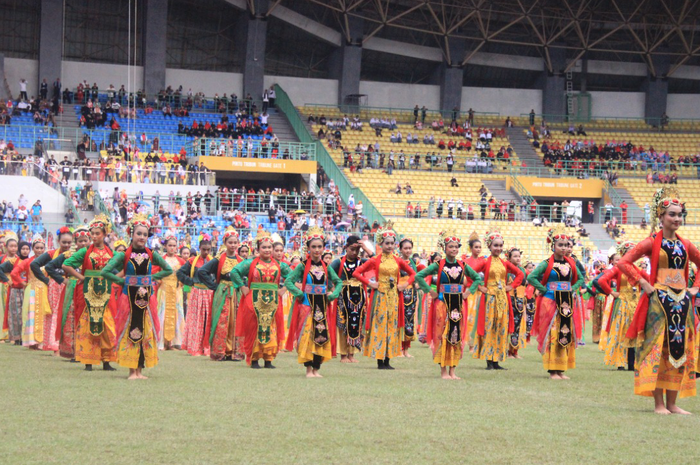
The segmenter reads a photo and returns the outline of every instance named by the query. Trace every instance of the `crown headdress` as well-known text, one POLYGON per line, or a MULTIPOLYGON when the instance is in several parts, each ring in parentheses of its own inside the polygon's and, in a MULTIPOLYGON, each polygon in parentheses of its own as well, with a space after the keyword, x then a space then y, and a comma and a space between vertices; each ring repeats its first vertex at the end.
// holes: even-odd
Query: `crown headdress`
POLYGON ((239 237, 239 234, 237 230, 232 226, 228 226, 225 230, 223 236, 223 242, 225 242, 226 241, 228 237, 233 237, 231 236, 239 237))
POLYGON ((302 238, 304 245, 308 245, 311 240, 318 239, 322 240, 325 245, 325 234, 322 228, 318 227, 319 226, 315 226, 310 228, 304 233, 302 238))
POLYGON ((547 235, 547 242, 550 244, 554 244, 558 240, 571 240, 572 236, 568 232, 565 227, 558 225, 548 230, 547 235))
POLYGON ((393 227, 393 222, 390 220, 385 223, 383 227, 381 227, 376 231, 375 236, 375 243, 380 244, 387 238, 391 237, 396 238, 397 234, 393 227))
POLYGON ((11 240, 18 241, 18 237, 16 233, 13 231, 9 231, 9 230, 5 233, 4 237, 7 244, 7 241, 11 240))
POLYGON ((86 225, 82 225, 75 229, 73 233, 74 239, 76 239, 80 237, 90 237, 90 232, 89 227, 85 226, 86 225))
POLYGON ((112 247, 115 251, 118 247, 123 246, 127 249, 128 249, 128 245, 125 240, 121 239, 119 239, 112 244, 112 247))
POLYGON ((104 234, 109 234, 111 231, 111 222, 107 215, 103 214, 99 214, 91 221, 89 225, 89 229, 98 228, 102 229, 106 233, 104 234))
POLYGON ((255 240, 256 248, 260 246, 260 244, 267 242, 271 244, 275 242, 272 235, 266 230, 259 230, 257 233, 255 240))
POLYGON ((685 203, 680 200, 680 195, 677 189, 673 187, 668 186, 658 189, 652 198, 652 203, 655 214, 654 218, 652 220, 651 232, 653 233, 658 223, 658 218, 662 216, 670 206, 679 206, 685 212, 685 203))
POLYGON ((506 251, 506 255, 509 259, 512 254, 512 253, 516 251, 521 253, 522 256, 522 250, 517 247, 513 246, 514 247, 509 247, 506 251))
POLYGON ((150 231, 151 226, 147 216, 141 213, 135 213, 132 217, 127 226, 127 234, 132 236, 135 226, 142 226, 146 227, 150 231))
POLYGON ((454 230, 444 230, 439 233, 437 244, 438 248, 444 251, 449 243, 456 243, 461 247, 461 240, 454 230))
POLYGON ((499 239, 503 240, 503 237, 501 233, 497 230, 493 230, 489 232, 488 231, 484 239, 487 246, 489 248, 494 240, 499 239))
POLYGON ((33 236, 31 243, 32 248, 35 244, 40 243, 45 243, 45 240, 41 234, 37 233, 33 236))
POLYGON ((619 243, 616 248, 616 252, 622 257, 623 256, 630 250, 635 247, 635 243, 631 241, 624 241, 620 243, 619 243))

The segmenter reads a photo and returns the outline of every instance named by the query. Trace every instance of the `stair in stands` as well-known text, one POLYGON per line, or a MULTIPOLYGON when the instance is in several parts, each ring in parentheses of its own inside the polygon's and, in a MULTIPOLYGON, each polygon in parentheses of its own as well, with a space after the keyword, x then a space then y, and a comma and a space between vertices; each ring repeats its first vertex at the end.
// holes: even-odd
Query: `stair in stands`
POLYGON ((506 128, 506 133, 511 145, 517 154, 520 160, 525 162, 527 167, 533 167, 544 168, 544 165, 540 156, 532 146, 525 134, 522 127, 514 127, 512 128, 506 128))
MULTIPOLYGON (((625 201, 628 205, 628 217, 636 219, 642 218, 644 214, 643 208, 639 205, 637 203, 634 198, 625 187, 619 185, 619 182, 618 185, 613 187, 621 199, 625 201)), ((618 217, 618 221, 622 219, 621 217, 618 217)))
POLYGON ((269 117, 268 119, 268 123, 273 129, 274 133, 280 141, 299 142, 299 139, 285 115, 272 108, 268 112, 269 117))
POLYGON ((522 201, 521 197, 512 189, 506 189, 506 180, 483 180, 482 182, 489 192, 497 201, 505 200, 508 204, 512 199, 516 204, 520 204, 522 201))
POLYGON ((610 248, 616 244, 616 241, 611 238, 608 234, 605 229, 605 225, 597 223, 588 223, 583 226, 589 234, 589 238, 598 249, 606 253, 610 248))

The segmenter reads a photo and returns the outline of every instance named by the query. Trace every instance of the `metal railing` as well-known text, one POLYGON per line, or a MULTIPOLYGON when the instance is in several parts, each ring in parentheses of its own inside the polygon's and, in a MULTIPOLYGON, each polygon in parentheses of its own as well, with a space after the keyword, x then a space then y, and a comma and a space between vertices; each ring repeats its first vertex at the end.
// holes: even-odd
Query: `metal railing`
MULTIPOLYGON (((389 171, 415 170, 422 171, 443 171, 447 172, 489 174, 496 172, 502 172, 517 168, 517 161, 504 158, 488 158, 475 155, 463 155, 457 154, 453 155, 451 161, 449 155, 424 152, 404 155, 403 162, 401 158, 401 153, 393 152, 394 160, 391 168, 391 152, 375 152, 364 154, 349 151, 350 157, 343 156, 342 167, 356 169, 377 169, 389 171)), ((338 164, 342 163, 339 159, 338 164)))
MULTIPOLYGON (((357 204, 362 203, 362 213, 368 220, 370 224, 376 221, 382 224, 384 223, 384 218, 361 190, 353 186, 329 154, 321 142, 315 141, 317 147, 316 152, 317 160, 329 178, 334 180, 340 195, 346 203, 352 193, 357 204)), ((304 123, 298 111, 289 98, 286 92, 278 85, 275 86, 277 98, 276 103, 279 109, 286 115, 299 139, 302 142, 313 142, 313 138, 304 123)))
MULTIPOLYGON (((360 105, 353 105, 345 104, 341 105, 309 103, 303 106, 308 119, 307 109, 317 108, 323 111, 325 109, 339 115, 346 115, 351 118, 355 115, 359 115, 368 121, 371 117, 376 116, 391 119, 395 119, 399 122, 414 122, 419 119, 423 121, 437 118, 446 118, 451 121, 454 115, 455 120, 465 120, 469 118, 469 111, 425 109, 425 117, 424 119, 422 109, 409 108, 379 107, 360 105)), ((473 112, 473 121, 476 126, 482 121, 491 124, 494 118, 500 118, 500 112, 473 112)), ((504 125, 505 120, 498 125, 500 126, 504 125)), ((313 116, 320 117, 321 113, 313 116)))
POLYGON ((274 159, 307 160, 316 160, 316 144, 300 142, 284 142, 271 140, 250 142, 242 140, 215 138, 199 138, 187 144, 187 157, 211 156, 274 159))

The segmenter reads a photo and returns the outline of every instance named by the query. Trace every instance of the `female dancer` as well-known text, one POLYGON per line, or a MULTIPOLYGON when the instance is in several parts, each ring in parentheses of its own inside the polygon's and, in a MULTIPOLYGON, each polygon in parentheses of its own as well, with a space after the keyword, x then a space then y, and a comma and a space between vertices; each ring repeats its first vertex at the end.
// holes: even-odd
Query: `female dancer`
MULTIPOLYGON (((188 308, 188 302, 191 289, 191 286, 185 284, 179 281, 177 281, 184 285, 182 286, 183 298, 183 308, 185 319, 187 318, 188 308)), ((182 247, 180 250, 180 257, 184 261, 183 266, 188 262, 191 256, 191 251, 189 247, 182 247)), ((183 334, 183 343, 184 339, 185 334, 183 334)), ((177 270, 175 273, 177 278, 177 270)))
POLYGON ((243 261, 236 253, 239 246, 239 235, 235 228, 229 226, 224 232, 223 237, 224 252, 216 258, 212 259, 198 270, 196 274, 196 280, 214 292, 211 310, 211 330, 207 335, 210 346, 210 356, 212 360, 221 361, 242 361, 245 357, 241 338, 236 336, 236 331, 239 301, 239 297, 236 289, 230 278, 230 271, 243 261))
MULTIPOLYGON (((577 326, 581 328, 581 334, 577 341, 577 345, 585 345, 585 341, 583 337, 583 332, 585 328, 584 309, 581 289, 579 288, 574 293, 574 314, 580 319, 576 323, 577 326)), ((584 281, 585 283, 586 270, 584 266, 573 253, 573 249, 577 239, 573 236, 570 236, 565 253, 567 257, 572 259, 576 265, 578 275, 584 277, 584 281)))
POLYGON ((511 304, 508 293, 521 284, 524 278, 524 274, 519 268, 508 261, 504 261, 500 258, 504 243, 503 238, 499 232, 494 231, 486 235, 485 242, 491 253, 490 257, 479 263, 474 271, 483 272, 484 276, 484 284, 478 285, 482 294, 478 308, 476 326, 477 331, 472 357, 487 361, 487 370, 503 370, 499 363, 505 360, 507 353, 509 336, 514 330, 514 324, 511 304), (515 277, 510 285, 506 283, 508 273, 512 273, 515 277))
POLYGON ((282 310, 279 285, 291 272, 287 264, 280 262, 273 257, 273 246, 274 240, 267 231, 258 231, 255 241, 255 246, 258 253, 257 257, 248 259, 236 266, 230 273, 232 283, 242 294, 236 335, 242 338, 247 363, 254 369, 260 369, 259 358, 264 359, 264 368, 271 369, 275 368, 272 364, 284 340, 284 316, 282 310))
POLYGON ((172 270, 167 262, 157 253, 146 247, 150 229, 150 222, 144 214, 134 214, 127 227, 127 233, 131 238, 131 244, 125 252, 116 252, 100 273, 106 279, 123 287, 116 307, 117 361, 120 366, 129 368, 128 380, 147 379, 142 373, 142 369, 156 366, 158 362, 158 343, 159 323, 152 281, 162 279, 172 274, 172 270), (162 270, 152 275, 153 266, 157 266, 162 270), (124 272, 124 278, 116 275, 124 272))
POLYGON ((165 350, 180 349, 183 341, 185 326, 183 287, 174 274, 184 265, 185 260, 177 255, 177 240, 173 235, 165 238, 164 243, 166 254, 163 258, 173 270, 173 274, 166 277, 158 283, 157 298, 159 323, 161 331, 158 338, 158 350, 165 350))
MULTIPOLYGON (((527 343, 527 329, 526 300, 527 274, 525 270, 520 266, 522 254, 520 250, 515 247, 510 247, 506 253, 508 261, 522 271, 525 278, 519 286, 515 287, 509 293, 509 297, 513 314, 513 331, 510 335, 508 357, 519 359, 523 358, 518 353, 519 350, 525 348, 527 343)), ((514 273, 508 273, 507 279, 507 283, 511 285, 515 277, 514 273)))
POLYGON ((363 325, 366 315, 367 298, 365 288, 359 280, 353 277, 353 272, 367 260, 359 258, 359 253, 363 245, 358 236, 352 235, 347 237, 345 247, 346 254, 341 258, 334 260, 329 266, 337 274, 343 283, 342 295, 334 302, 337 317, 338 345, 342 363, 360 363, 354 357, 355 351, 362 351, 363 331, 363 325))
POLYGON ((303 243, 309 255, 285 280, 286 289, 295 296, 297 300, 293 309, 289 332, 286 343, 287 350, 291 351, 296 341, 298 363, 305 365, 307 378, 322 378, 319 372, 322 363, 330 360, 333 356, 335 333, 335 320, 331 310, 330 301, 337 299, 342 290, 342 282, 333 270, 327 268, 321 259, 325 243, 325 236, 322 228, 312 227, 303 236, 303 243), (330 283, 335 286, 332 293, 327 289, 330 283), (297 284, 301 285, 302 289, 298 288, 297 284))
POLYGON ((401 355, 400 329, 404 327, 403 290, 414 283, 415 272, 406 262, 393 255, 397 236, 392 227, 392 223, 388 222, 383 228, 379 228, 375 235, 375 243, 381 247, 381 253, 370 259, 354 271, 353 276, 365 285, 372 289, 370 297, 370 305, 365 325, 366 337, 364 344, 364 355, 376 359, 379 369, 394 370, 390 363, 390 359, 401 355), (400 271, 404 271, 409 278, 406 282, 400 283, 400 271), (370 281, 370 273, 377 278, 370 281))
MULTIPOLYGON (((602 288, 598 284, 598 280, 604 275, 600 275, 593 282, 594 287, 599 291, 602 296, 602 308, 601 317, 599 322, 600 326, 598 336, 599 337, 598 348, 602 353, 607 351, 608 334, 607 329, 612 311, 615 298, 611 295, 605 293, 602 288)), ((610 269, 615 268, 621 257, 619 253, 615 252, 609 258, 610 269)))
POLYGON ((661 229, 639 243, 620 260, 617 265, 626 276, 632 286, 640 286, 644 291, 627 334, 628 338, 635 348, 635 394, 654 397, 656 414, 684 414, 689 413, 676 405, 677 398, 696 395, 695 369, 696 363, 696 328, 695 313, 691 305, 691 298, 697 295, 700 277, 696 277, 692 287, 688 287, 688 266, 691 261, 700 267, 700 254, 694 244, 678 236, 677 231, 683 222, 685 206, 675 189, 666 187, 657 191, 653 198, 654 219, 651 230, 660 222, 661 229), (645 279, 633 264, 643 257, 651 258, 650 279, 645 279))
MULTIPOLYGON (((49 280, 42 271, 42 268, 46 269, 46 265, 51 261, 69 250, 73 242, 73 234, 70 229, 66 227, 62 227, 57 231, 56 235, 59 248, 54 250, 50 250, 33 259, 30 266, 33 275, 38 279, 48 286, 48 300, 51 313, 45 314, 43 323, 44 329, 42 349, 46 351, 53 351, 56 356, 59 352, 59 344, 57 334, 60 334, 59 328, 60 326, 59 318, 61 314, 61 308, 63 304, 62 296, 65 288, 65 282, 62 278, 60 283, 53 279, 49 280)), ((51 277, 47 269, 46 272, 51 277)))
MULTIPOLYGON (((11 274, 13 282, 22 282, 24 287, 24 296, 22 308, 22 345, 33 350, 38 350, 43 341, 44 327, 44 316, 51 313, 48 298, 48 285, 30 270, 30 265, 36 257, 40 256, 45 251, 45 242, 42 236, 38 234, 33 239, 31 244, 34 255, 15 266, 11 274)), ((42 278, 47 279, 39 269, 39 274, 42 278)))
MULTIPOLYGON (((605 361, 606 365, 617 367, 619 371, 624 371, 627 362, 629 372, 634 370, 634 348, 629 348, 623 344, 639 300, 639 292, 631 286, 626 276, 621 272, 619 267, 615 266, 607 271, 597 280, 597 284, 606 295, 610 295, 615 299, 612 312, 606 327, 607 337, 605 361), (616 290, 611 289, 613 280, 616 284, 616 290)), ((636 245, 632 242, 626 241, 616 247, 619 255, 623 256, 636 245)), ((637 268, 638 273, 646 280, 650 279, 647 273, 637 268)))
POLYGON ((428 317, 427 341, 433 352, 433 361, 441 366, 441 378, 456 380, 461 378, 456 376, 456 367, 461 359, 466 341, 465 335, 466 327, 465 309, 466 299, 470 292, 476 289, 483 281, 479 275, 467 265, 456 259, 461 245, 461 240, 456 234, 442 231, 439 237, 437 246, 445 252, 445 258, 420 271, 416 276, 416 280, 421 288, 432 296, 432 304, 428 317), (438 278, 438 289, 433 291, 424 279, 436 273, 438 278), (466 288, 467 276, 471 277, 472 283, 470 288, 466 288))
POLYGON ((526 342, 530 342, 532 328, 534 320, 536 306, 535 291, 534 287, 527 281, 527 277, 531 274, 535 267, 531 261, 527 261, 524 268, 525 272, 527 286, 526 287, 525 311, 526 317, 526 342))
POLYGON ((567 369, 575 369, 575 351, 582 329, 578 325, 579 318, 575 315, 574 298, 573 293, 584 283, 585 277, 579 276, 575 261, 565 255, 570 237, 561 229, 548 231, 548 241, 552 246, 553 256, 539 264, 528 277, 528 281, 539 293, 536 305, 535 321, 533 325, 532 332, 538 340, 538 348, 543 357, 543 364, 553 380, 570 379, 564 373, 567 369))
POLYGON ((8 232, 6 236, 6 244, 7 254, 0 265, 0 281, 9 285, 5 305, 3 325, 3 329, 8 332, 8 340, 16 345, 21 345, 22 333, 22 311, 24 295, 24 282, 21 280, 10 280, 7 275, 11 273, 23 260, 27 259, 30 251, 30 244, 24 241, 18 242, 16 234, 12 232, 8 232))
POLYGON ((185 326, 185 338, 182 345, 183 349, 193 356, 209 355, 210 351, 211 311, 213 292, 204 283, 200 283, 195 277, 196 271, 211 259, 210 255, 212 247, 210 239, 204 238, 199 245, 199 253, 190 259, 180 267, 176 274, 178 280, 186 286, 192 286, 187 303, 187 310, 185 326))
MULTIPOLYGON (((420 316, 418 324, 418 341, 423 344, 427 343, 428 316, 433 300, 429 292, 424 292, 419 286, 422 297, 420 302, 421 308, 420 316)), ((425 280, 432 291, 437 291, 437 284, 438 278, 436 273, 435 275, 426 276, 425 280)), ((435 252, 430 255, 428 262, 428 267, 435 263, 439 263, 442 258, 442 254, 435 252)))
POLYGON ((110 285, 101 275, 102 270, 113 255, 111 250, 106 246, 104 240, 111 230, 111 224, 106 215, 97 215, 89 225, 92 242, 91 246, 77 251, 64 261, 62 268, 66 274, 75 278, 83 284, 77 286, 74 293, 76 318, 78 322, 75 359, 85 365, 85 371, 92 371, 92 365, 102 362, 104 371, 114 371, 109 362, 117 360, 114 351, 116 338, 110 285))
MULTIPOLYGON (((467 299, 468 314, 467 321, 467 332, 464 336, 471 348, 474 342, 471 338, 474 331, 474 327, 476 320, 476 315, 479 303, 481 299, 481 295, 478 289, 473 293, 470 293, 467 299)), ((481 256, 482 250, 482 243, 477 233, 473 232, 469 237, 468 246, 470 254, 464 261, 466 265, 474 269, 478 268, 479 266, 486 258, 481 256)), ((471 277, 467 276, 467 286, 471 287, 472 283, 471 277)))
MULTIPOLYGON (((409 358, 414 358, 408 352, 412 341, 416 339, 418 318, 417 313, 419 309, 419 304, 417 286, 416 282, 409 284, 409 276, 401 270, 399 283, 407 286, 403 292, 404 325, 402 326, 400 338, 402 343, 402 356, 409 358)), ((425 265, 417 265, 413 257, 413 242, 411 238, 405 237, 399 243, 399 251, 403 260, 416 272, 425 268, 425 265)))
MULTIPOLYGON (((76 286, 78 282, 73 276, 65 275, 62 266, 66 259, 70 257, 74 251, 70 250, 59 255, 48 263, 45 267, 47 274, 56 282, 60 284, 65 283, 65 286, 60 298, 56 318, 57 322, 56 333, 56 337, 59 342, 59 355, 69 359, 73 362, 77 362, 75 359, 75 343, 77 328, 77 321, 75 313, 74 297, 76 286)), ((74 231, 73 235, 76 251, 87 247, 90 243, 90 232, 88 226, 80 226, 74 231)))

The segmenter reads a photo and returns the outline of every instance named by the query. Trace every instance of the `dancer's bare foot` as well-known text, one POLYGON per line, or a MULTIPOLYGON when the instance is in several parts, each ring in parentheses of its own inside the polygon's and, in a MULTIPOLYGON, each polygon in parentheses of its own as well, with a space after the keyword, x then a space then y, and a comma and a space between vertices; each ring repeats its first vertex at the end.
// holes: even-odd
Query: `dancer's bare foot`
POLYGON ((315 378, 315 376, 312 368, 311 367, 307 367, 306 372, 306 377, 309 378, 315 378))
POLYGON ((507 358, 511 359, 515 359, 517 357, 515 356, 514 355, 509 353, 507 356, 507 358))
POLYGON ((349 357, 350 356, 345 355, 341 355, 341 363, 352 363, 349 357))
POLYGON ((313 369, 313 373, 314 377, 319 378, 323 378, 323 377, 318 371, 314 370, 313 369))
POLYGON ((453 380, 458 380, 462 378, 460 378, 456 376, 456 368, 454 367, 452 367, 449 371, 450 378, 453 380))
POLYGON ((691 415, 691 412, 686 411, 680 408, 676 405, 672 405, 674 406, 668 406, 667 409, 670 413, 675 414, 687 415, 691 415))
POLYGON ((663 415, 669 415, 671 414, 671 410, 670 412, 663 404, 655 407, 654 413, 656 414, 663 415))
POLYGON ((561 375, 559 375, 561 379, 565 380, 569 380, 570 378, 562 373, 559 374, 561 375))
POLYGON ((443 379, 450 380, 452 379, 451 375, 446 367, 441 367, 441 378, 443 379))
POLYGON ((350 363, 359 363, 359 360, 355 359, 353 355, 350 355, 349 358, 350 363))
POLYGON ((518 354, 514 357, 517 359, 523 359, 523 357, 518 354))
POLYGON ((137 372, 133 369, 130 369, 130 373, 128 378, 126 379, 131 380, 135 380, 139 379, 137 372))
POLYGON ((551 373, 550 375, 550 379, 555 380, 559 380, 564 379, 557 373, 551 373))
POLYGON ((451 377, 452 380, 461 380, 461 378, 457 376, 455 375, 457 374, 453 374, 451 377))
POLYGON ((404 353, 404 357, 409 358, 414 358, 414 356, 410 355, 407 351, 405 352, 404 353))

